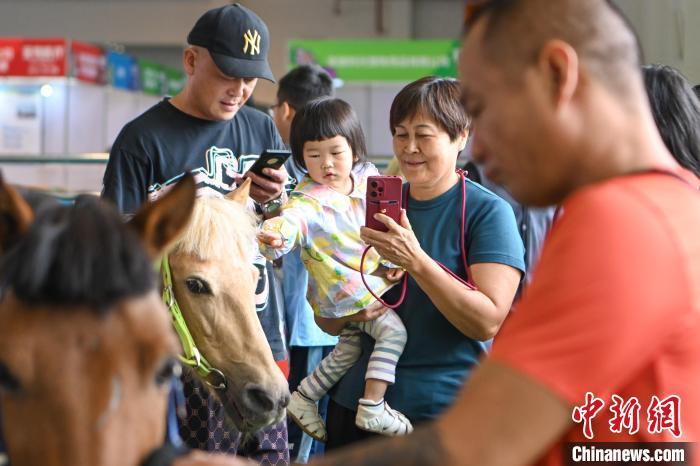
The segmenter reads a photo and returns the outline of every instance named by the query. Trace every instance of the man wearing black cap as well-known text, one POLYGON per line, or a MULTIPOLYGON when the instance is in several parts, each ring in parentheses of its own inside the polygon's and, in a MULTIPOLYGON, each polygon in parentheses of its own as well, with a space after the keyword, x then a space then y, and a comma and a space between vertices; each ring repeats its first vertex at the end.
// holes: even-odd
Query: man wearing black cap
MULTIPOLYGON (((265 178, 246 171, 265 149, 285 149, 271 117, 245 105, 260 78, 275 81, 268 63, 269 35, 267 26, 255 13, 237 3, 210 10, 200 17, 187 37, 189 46, 183 51, 183 65, 188 78, 184 89, 172 98, 166 98, 126 125, 118 136, 112 148, 103 181, 103 197, 113 201, 123 213, 132 214, 144 201, 157 199, 188 171, 195 175, 199 195, 218 195, 233 191, 244 177, 252 180, 250 195, 259 214, 270 213, 280 207, 286 197, 285 187, 291 187, 291 181, 284 167, 279 170, 264 168, 265 178)), ((283 315, 279 287, 275 285, 271 265, 261 256, 254 261, 260 272, 256 301, 260 319, 276 360, 286 360, 286 350, 281 321, 283 315)), ((286 445, 286 428, 272 436, 273 445, 282 435, 286 445)), ((208 438, 207 432, 197 432, 189 438, 208 438)), ((186 382, 185 391, 188 396, 199 396, 189 390, 186 382)), ((216 449, 229 449, 220 441, 216 449)), ((203 440, 196 446, 207 447, 208 443, 203 440)))
MULTIPOLYGON (((257 83, 258 78, 274 81, 267 60, 269 37, 266 25, 256 14, 236 3, 208 11, 197 22, 187 37, 189 45, 183 53, 183 63, 188 79, 184 89, 170 100, 166 98, 126 125, 113 144, 104 178, 103 196, 113 201, 124 213, 131 213, 147 199, 154 200, 187 170, 195 173, 201 194, 211 190, 225 192, 234 189, 242 174, 264 149, 284 147, 271 119, 265 115, 245 106, 257 83)), ((251 196, 262 208, 282 195, 287 176, 285 169, 275 170, 267 168, 265 173, 270 179, 246 172, 252 180, 251 196)))

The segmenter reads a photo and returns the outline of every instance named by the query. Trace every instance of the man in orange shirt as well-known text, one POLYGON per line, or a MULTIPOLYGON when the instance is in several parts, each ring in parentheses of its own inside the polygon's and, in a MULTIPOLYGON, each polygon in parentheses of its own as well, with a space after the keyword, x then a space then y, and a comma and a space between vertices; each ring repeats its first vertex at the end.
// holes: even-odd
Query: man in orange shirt
MULTIPOLYGON (((473 119, 473 153, 491 179, 504 185, 521 203, 538 206, 561 204, 563 209, 548 238, 529 289, 495 341, 493 353, 473 375, 454 406, 437 421, 417 429, 413 435, 372 444, 327 458, 324 464, 481 465, 565 464, 594 454, 590 445, 566 446, 568 442, 694 442, 700 439, 700 195, 665 147, 650 112, 640 72, 640 54, 636 37, 621 14, 606 0, 495 0, 476 2, 470 16, 461 59, 464 102, 473 119)), ((691 460, 687 455, 681 464, 700 464, 700 451, 691 460)))

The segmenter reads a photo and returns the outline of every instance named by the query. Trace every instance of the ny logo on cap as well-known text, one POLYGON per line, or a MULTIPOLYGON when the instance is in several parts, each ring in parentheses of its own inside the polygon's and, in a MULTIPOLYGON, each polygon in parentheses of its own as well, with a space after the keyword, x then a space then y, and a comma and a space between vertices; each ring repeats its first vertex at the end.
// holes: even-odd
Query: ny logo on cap
POLYGON ((246 31, 243 37, 245 41, 243 49, 243 54, 248 53, 248 49, 250 48, 250 55, 253 56, 260 53, 260 45, 261 37, 257 30, 254 29, 252 33, 250 29, 246 31))

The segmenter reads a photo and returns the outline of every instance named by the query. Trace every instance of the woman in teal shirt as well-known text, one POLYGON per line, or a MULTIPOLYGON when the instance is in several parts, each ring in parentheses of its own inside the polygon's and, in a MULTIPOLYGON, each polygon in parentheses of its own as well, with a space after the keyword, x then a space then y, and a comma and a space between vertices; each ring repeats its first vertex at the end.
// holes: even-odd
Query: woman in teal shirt
MULTIPOLYGON (((390 229, 387 234, 363 228, 362 235, 383 257, 405 269, 409 275, 405 300, 396 310, 407 328, 408 341, 397 368, 396 383, 388 388, 386 399, 391 406, 407 415, 414 424, 436 417, 453 402, 460 388, 502 324, 509 311, 521 278, 525 271, 524 250, 512 209, 505 201, 479 185, 465 179, 456 170, 456 160, 467 141, 469 120, 460 102, 460 91, 457 80, 430 77, 408 84, 394 99, 389 116, 394 152, 407 181, 404 190, 406 213, 400 225, 383 216, 390 229), (435 261, 439 261, 454 274, 473 283, 477 289, 472 290, 441 268, 435 261), (461 256, 465 250, 468 274, 461 256), (462 209, 463 195, 466 195, 466 209, 462 209)), ((364 386, 364 372, 374 342, 368 337, 363 339, 363 357, 332 390, 328 414, 328 448, 332 449, 371 435, 356 428, 354 411, 364 386)), ((395 287, 386 298, 389 303, 398 301, 401 287, 395 287)), ((376 317, 376 311, 364 311, 368 317, 376 317)))

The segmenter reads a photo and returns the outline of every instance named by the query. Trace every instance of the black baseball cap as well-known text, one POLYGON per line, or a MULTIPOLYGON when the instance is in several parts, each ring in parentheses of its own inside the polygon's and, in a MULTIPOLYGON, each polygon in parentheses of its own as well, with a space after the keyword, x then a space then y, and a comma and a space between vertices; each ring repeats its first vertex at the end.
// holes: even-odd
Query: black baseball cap
POLYGON ((251 10, 236 3, 207 11, 199 18, 187 38, 187 42, 191 45, 200 46, 207 49, 218 68, 227 76, 245 78, 263 78, 275 83, 275 80, 268 63, 267 58, 269 47, 269 33, 266 24, 251 10))

